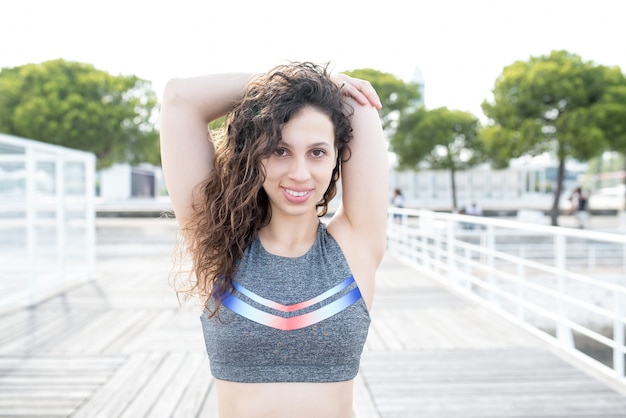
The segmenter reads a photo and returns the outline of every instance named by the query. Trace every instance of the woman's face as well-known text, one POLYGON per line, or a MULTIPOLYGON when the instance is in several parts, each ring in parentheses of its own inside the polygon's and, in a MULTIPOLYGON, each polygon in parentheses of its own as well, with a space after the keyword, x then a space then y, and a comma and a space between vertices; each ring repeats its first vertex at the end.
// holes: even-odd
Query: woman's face
POLYGON ((272 211, 272 216, 281 215, 303 215, 311 212, 316 213, 316 205, 322 198, 330 183, 333 170, 336 164, 336 150, 334 144, 334 127, 329 116, 311 107, 303 109, 288 121, 282 128, 282 138, 273 154, 262 162, 266 173, 266 178, 263 187, 268 196, 272 211))

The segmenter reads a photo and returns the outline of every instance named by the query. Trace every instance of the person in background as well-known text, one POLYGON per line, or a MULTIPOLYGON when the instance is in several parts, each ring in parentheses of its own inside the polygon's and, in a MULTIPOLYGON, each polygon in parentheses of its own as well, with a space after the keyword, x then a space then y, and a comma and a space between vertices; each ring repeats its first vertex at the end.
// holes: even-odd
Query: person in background
MULTIPOLYGON (((474 216, 482 216, 483 214, 482 208, 479 206, 474 202, 472 202, 472 204, 467 208, 465 212, 467 215, 474 216)), ((469 223, 466 225, 466 229, 474 229, 476 228, 476 224, 472 223, 469 223)))
POLYGON ((581 187, 576 187, 572 192, 569 197, 568 200, 570 203, 569 209, 567 213, 569 215, 574 215, 576 212, 578 208, 578 204, 582 191, 581 187))
POLYGON ((579 228, 586 228, 588 225, 589 218, 588 203, 589 199, 589 195, 586 191, 581 188, 580 191, 580 195, 578 199, 577 209, 576 214, 577 219, 579 228))
POLYGON ((574 189, 571 194, 569 198, 570 204, 570 210, 568 214, 575 215, 578 225, 578 227, 582 229, 587 227, 589 219, 588 204, 589 198, 589 194, 586 192, 579 186, 574 189))
POLYGON ((183 270, 176 275, 177 291, 200 300, 203 311, 200 318, 217 394, 218 413, 221 418, 265 417, 348 418, 352 416, 353 386, 370 323, 369 313, 374 299, 374 276, 385 251, 388 181, 387 153, 378 111, 381 106, 377 94, 368 81, 329 72, 328 66, 305 62, 295 62, 277 66, 264 74, 219 74, 170 80, 165 88, 161 111, 161 153, 166 184, 184 240, 180 248, 190 257, 192 273, 185 277, 183 270), (342 200, 327 224, 321 222, 341 180, 342 200), (226 116, 221 130, 208 132, 209 123, 226 116))
POLYGON ((476 216, 482 216, 483 214, 482 208, 478 206, 474 201, 467 209, 466 212, 467 215, 476 216))
MULTIPOLYGON (((405 203, 404 197, 400 188, 395 188, 393 194, 391 202, 392 206, 396 208, 403 208, 405 203)), ((394 218, 394 222, 399 223, 403 222, 402 221, 402 214, 398 213, 394 213, 393 218, 394 218)))

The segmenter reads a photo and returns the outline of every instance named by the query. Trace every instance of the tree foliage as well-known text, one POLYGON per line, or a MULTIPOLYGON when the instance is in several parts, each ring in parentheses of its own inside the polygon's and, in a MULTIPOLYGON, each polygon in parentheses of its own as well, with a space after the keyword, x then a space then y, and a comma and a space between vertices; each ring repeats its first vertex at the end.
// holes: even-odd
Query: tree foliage
POLYGON ((557 225, 560 197, 563 191, 563 182, 566 158, 586 160, 598 154, 609 146, 611 108, 615 103, 610 93, 616 94, 623 82, 623 77, 619 68, 612 68, 594 64, 566 51, 554 51, 548 55, 532 57, 527 61, 518 61, 506 67, 496 81, 493 91, 494 102, 483 101, 482 108, 485 115, 493 122, 480 133, 490 154, 497 166, 506 166, 510 160, 525 155, 539 155, 549 151, 559 162, 557 183, 551 212, 552 224, 557 225))
POLYGON ((114 76, 96 69, 91 65, 58 59, 38 64, 30 64, 0 70, 0 131, 5 133, 72 148, 92 152, 97 156, 99 169, 118 162, 159 164, 158 132, 156 128, 157 96, 151 88, 150 83, 135 76, 114 76))
MULTIPOLYGON (((621 80, 617 80, 614 84, 609 87, 598 104, 594 108, 597 120, 605 133, 606 140, 610 149, 619 153, 623 156, 624 165, 622 168, 626 173, 626 80, 621 72, 617 77, 621 76, 621 80)), ((624 179, 625 200, 624 201, 626 205, 626 175, 624 179)), ((623 209, 626 210, 626 206, 623 209)))
POLYGON ((617 80, 609 86, 601 99, 594 107, 595 116, 599 125, 605 134, 606 140, 610 149, 620 153, 626 155, 626 79, 623 74, 611 74, 616 76, 617 80))
POLYGON ((457 209, 455 172, 467 169, 483 161, 482 147, 478 136, 479 122, 472 114, 457 110, 450 110, 445 107, 435 109, 431 110, 419 108, 401 118, 397 130, 391 139, 391 150, 397 154, 400 168, 409 169, 417 169, 421 166, 436 170, 446 170, 450 172, 451 177, 453 210, 457 209))

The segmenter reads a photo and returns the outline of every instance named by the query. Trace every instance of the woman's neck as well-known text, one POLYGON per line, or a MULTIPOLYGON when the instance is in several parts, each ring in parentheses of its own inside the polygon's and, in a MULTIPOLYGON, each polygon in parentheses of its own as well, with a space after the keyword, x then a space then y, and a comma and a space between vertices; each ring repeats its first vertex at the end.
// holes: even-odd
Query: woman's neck
POLYGON ((315 241, 320 220, 316 215, 313 217, 291 217, 287 219, 278 219, 273 217, 269 224, 259 230, 259 238, 264 248, 272 254, 289 257, 295 257, 303 255, 308 251, 315 241))

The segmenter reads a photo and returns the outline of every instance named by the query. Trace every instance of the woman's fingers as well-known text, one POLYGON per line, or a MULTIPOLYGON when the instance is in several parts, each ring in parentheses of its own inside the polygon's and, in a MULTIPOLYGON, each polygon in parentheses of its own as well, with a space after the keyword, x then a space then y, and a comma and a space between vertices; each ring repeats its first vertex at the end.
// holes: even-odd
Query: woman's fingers
POLYGON ((377 93, 369 81, 348 76, 344 74, 338 74, 334 76, 334 81, 341 86, 344 93, 351 97, 359 103, 363 105, 370 104, 379 110, 382 106, 379 97, 377 93))

